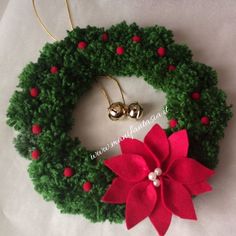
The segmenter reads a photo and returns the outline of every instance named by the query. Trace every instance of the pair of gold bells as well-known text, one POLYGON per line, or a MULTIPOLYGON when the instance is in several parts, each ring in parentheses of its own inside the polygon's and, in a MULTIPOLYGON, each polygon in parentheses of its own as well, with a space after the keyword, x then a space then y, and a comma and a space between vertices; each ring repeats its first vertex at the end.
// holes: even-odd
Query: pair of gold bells
POLYGON ((116 103, 112 103, 108 108, 108 115, 110 119, 114 121, 115 120, 123 119, 123 118, 128 116, 129 117, 135 119, 140 119, 143 113, 143 109, 141 105, 137 102, 131 103, 128 107, 126 104, 119 102, 114 102, 116 103))
POLYGON ((123 102, 114 102, 112 103, 107 93, 103 87, 101 87, 102 89, 102 91, 108 101, 109 105, 108 110, 108 117, 113 121, 121 120, 125 118, 126 117, 128 117, 132 119, 136 119, 137 120, 141 118, 143 114, 143 109, 141 105, 137 102, 132 103, 128 105, 125 102, 124 96, 122 90, 122 89, 118 81, 114 78, 110 76, 106 76, 106 78, 108 78, 114 81, 115 81, 119 88, 122 98, 123 102))

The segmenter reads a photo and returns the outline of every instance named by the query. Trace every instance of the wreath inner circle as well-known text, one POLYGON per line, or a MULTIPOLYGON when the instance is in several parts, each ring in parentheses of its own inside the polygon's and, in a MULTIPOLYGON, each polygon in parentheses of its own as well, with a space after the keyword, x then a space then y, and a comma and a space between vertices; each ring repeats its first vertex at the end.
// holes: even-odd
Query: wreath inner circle
POLYGON ((164 128, 168 128, 168 121, 166 115, 167 110, 166 105, 166 95, 161 91, 154 90, 152 86, 147 83, 142 78, 132 77, 116 77, 124 91, 125 101, 126 105, 137 101, 144 107, 144 112, 142 119, 134 121, 133 119, 126 117, 128 118, 112 123, 108 116, 108 102, 101 89, 100 84, 106 90, 112 102, 117 102, 121 101, 119 90, 114 82, 107 79, 99 78, 96 83, 93 83, 92 87, 80 98, 73 111, 73 115, 72 115, 74 122, 71 130, 69 133, 72 138, 78 137, 84 147, 89 150, 94 150, 97 152, 102 152, 102 157, 108 157, 119 152, 119 147, 118 143, 121 136, 141 138, 143 133, 149 129, 155 123, 159 123, 164 128))

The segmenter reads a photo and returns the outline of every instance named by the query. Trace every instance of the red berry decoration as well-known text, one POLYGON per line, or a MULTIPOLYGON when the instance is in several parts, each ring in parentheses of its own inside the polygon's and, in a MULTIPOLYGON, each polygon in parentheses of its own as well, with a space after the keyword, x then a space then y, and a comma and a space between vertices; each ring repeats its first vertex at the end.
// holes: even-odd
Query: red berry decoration
POLYGON ((54 74, 58 73, 58 68, 56 66, 52 66, 50 70, 51 73, 54 74))
POLYGON ((71 177, 73 174, 73 169, 71 167, 67 167, 64 169, 64 173, 63 173, 65 177, 71 177))
POLYGON ((201 123, 204 125, 208 125, 209 123, 209 118, 207 116, 203 116, 201 119, 201 123))
POLYGON ((42 129, 39 124, 36 124, 32 125, 32 133, 36 135, 40 134, 42 130, 42 129))
POLYGON ((175 128, 178 123, 176 119, 171 119, 169 122, 170 129, 171 128, 175 128))
POLYGON ((168 71, 172 71, 176 70, 176 66, 172 65, 169 65, 168 67, 168 71))
POLYGON ((122 46, 118 46, 120 47, 117 47, 116 52, 119 56, 120 55, 124 54, 125 51, 123 47, 122 46))
POLYGON ((34 87, 30 89, 30 95, 33 97, 37 97, 39 94, 39 89, 35 87, 34 87))
POLYGON ((201 96, 199 92, 194 92, 191 94, 191 98, 194 100, 200 100, 201 96))
POLYGON ((157 49, 157 53, 159 57, 164 57, 166 54, 166 49, 163 47, 161 47, 157 49))
POLYGON ((105 33, 107 32, 103 33, 101 37, 102 41, 106 42, 106 40, 107 42, 109 38, 107 33, 105 33))
POLYGON ((137 35, 136 35, 132 37, 132 41, 137 43, 141 41, 141 37, 137 35))
POLYGON ((85 49, 87 46, 87 42, 83 41, 80 41, 77 46, 77 48, 81 49, 85 49))
POLYGON ((31 156, 33 160, 38 160, 40 155, 40 154, 39 150, 36 149, 31 152, 31 156))
POLYGON ((88 181, 83 184, 83 189, 85 192, 89 192, 91 190, 92 186, 91 182, 88 181))

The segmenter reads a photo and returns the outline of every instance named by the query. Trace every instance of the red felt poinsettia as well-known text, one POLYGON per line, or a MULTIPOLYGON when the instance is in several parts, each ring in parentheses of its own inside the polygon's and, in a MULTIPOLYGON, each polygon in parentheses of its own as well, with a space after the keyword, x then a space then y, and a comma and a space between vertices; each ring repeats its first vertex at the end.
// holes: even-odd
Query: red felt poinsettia
POLYGON ((188 157, 188 148, 189 144, 186 130, 181 130, 174 133, 167 137, 166 133, 157 123, 148 133, 145 137, 144 142, 134 139, 126 138, 120 144, 122 154, 105 160, 104 164, 114 172, 117 176, 102 198, 103 202, 115 204, 121 204, 126 203, 126 208, 125 215, 127 228, 130 229, 145 218, 149 217, 152 223, 160 235, 164 235, 170 225, 172 213, 182 218, 196 220, 196 216, 192 200, 192 195, 198 195, 205 192, 211 191, 211 186, 207 183, 207 179, 215 172, 207 168, 195 160, 188 157))

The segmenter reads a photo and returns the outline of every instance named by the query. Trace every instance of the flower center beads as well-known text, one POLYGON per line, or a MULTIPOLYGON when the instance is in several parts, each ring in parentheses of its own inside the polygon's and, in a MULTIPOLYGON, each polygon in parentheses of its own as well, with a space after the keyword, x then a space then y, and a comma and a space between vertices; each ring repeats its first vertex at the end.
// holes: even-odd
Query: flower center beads
POLYGON ((160 181, 158 177, 160 177, 162 174, 162 170, 159 168, 157 168, 153 171, 155 172, 150 172, 148 176, 148 179, 152 181, 153 181, 153 185, 156 187, 159 187, 160 185, 160 181))

